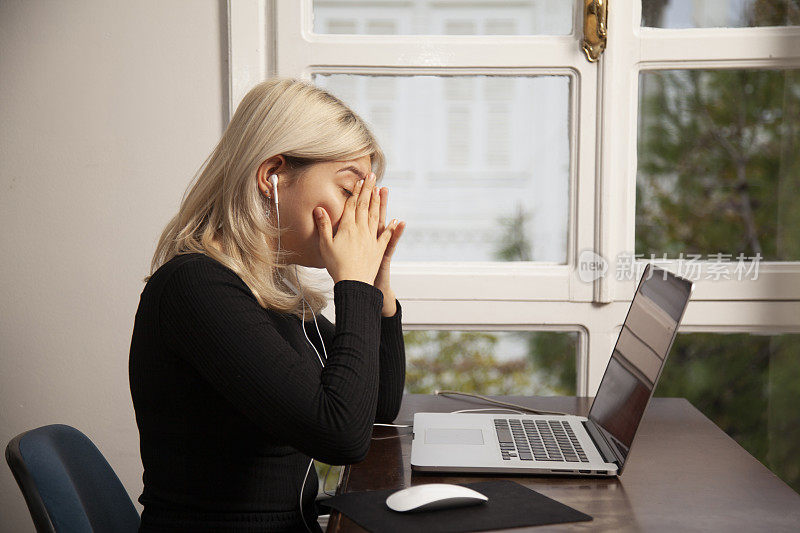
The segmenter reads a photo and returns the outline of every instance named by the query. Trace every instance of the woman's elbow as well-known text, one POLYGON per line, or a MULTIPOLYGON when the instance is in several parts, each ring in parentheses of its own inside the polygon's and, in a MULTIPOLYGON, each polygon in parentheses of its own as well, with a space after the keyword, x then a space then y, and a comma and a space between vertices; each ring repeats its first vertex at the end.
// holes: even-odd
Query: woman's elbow
POLYGON ((356 464, 361 462, 365 460, 368 454, 369 450, 370 443, 368 441, 366 446, 353 453, 348 455, 342 464, 356 464))
POLYGON ((377 413, 375 419, 376 423, 391 424, 396 419, 399 412, 399 407, 393 410, 382 413, 377 413))
POLYGON ((339 453, 332 455, 328 458, 320 457, 319 460, 325 463, 337 466, 351 465, 362 462, 366 457, 369 450, 369 445, 366 448, 357 450, 348 451, 344 453, 339 453))
POLYGON ((402 391, 401 394, 389 401, 381 402, 379 404, 376 412, 375 421, 381 423, 391 423, 398 417, 402 402, 402 391))
POLYGON ((331 450, 327 459, 320 457, 319 459, 329 464, 340 465, 354 464, 363 461, 366 457, 370 448, 372 432, 371 427, 365 432, 354 439, 352 434, 339 436, 335 441, 335 450, 331 450))

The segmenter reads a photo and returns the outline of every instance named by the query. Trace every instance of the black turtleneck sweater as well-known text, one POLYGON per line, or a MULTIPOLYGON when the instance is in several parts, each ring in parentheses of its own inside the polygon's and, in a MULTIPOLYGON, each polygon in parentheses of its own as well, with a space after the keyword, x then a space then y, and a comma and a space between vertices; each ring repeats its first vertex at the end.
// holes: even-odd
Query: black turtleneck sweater
MULTIPOLYGON (((298 317, 263 309, 244 282, 233 271, 203 254, 186 254, 175 257, 153 273, 141 296, 133 331, 129 363, 130 386, 140 437, 144 490, 138 501, 144 506, 140 531, 304 531, 298 507, 301 484, 311 457, 331 465, 361 462, 368 450, 374 421, 392 422, 399 410, 404 383, 405 363, 400 304, 394 317, 381 317, 383 293, 370 284, 346 279, 334 284, 335 326, 321 315, 317 317, 328 358, 324 369, 305 337, 298 317)), ((317 493, 318 479, 312 467, 302 495, 305 520, 314 529, 318 528, 313 502, 317 493)), ((320 355, 324 356, 313 320, 306 321, 305 328, 320 355)))

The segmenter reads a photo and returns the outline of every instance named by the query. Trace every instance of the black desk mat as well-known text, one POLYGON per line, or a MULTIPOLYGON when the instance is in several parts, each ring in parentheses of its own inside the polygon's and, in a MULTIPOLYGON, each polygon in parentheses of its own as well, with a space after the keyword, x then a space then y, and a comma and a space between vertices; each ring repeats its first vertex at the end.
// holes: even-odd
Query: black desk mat
POLYGON ((385 502, 386 498, 399 489, 373 491, 353 492, 335 496, 320 502, 341 512, 365 529, 374 532, 402 532, 427 533, 479 531, 592 520, 592 517, 510 480, 500 480, 462 484, 489 497, 488 502, 474 506, 409 513, 399 513, 388 508, 385 502))

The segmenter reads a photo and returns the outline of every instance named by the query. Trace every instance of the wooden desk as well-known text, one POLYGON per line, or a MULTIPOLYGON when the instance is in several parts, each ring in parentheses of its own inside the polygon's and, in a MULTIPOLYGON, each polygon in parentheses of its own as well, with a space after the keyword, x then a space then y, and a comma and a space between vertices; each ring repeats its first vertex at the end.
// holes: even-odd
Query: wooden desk
MULTIPOLYGON (((508 531, 624 530, 629 531, 800 531, 800 496, 750 455, 687 401, 679 398, 654 398, 650 405, 641 426, 623 475, 618 478, 575 478, 539 476, 507 476, 515 481, 594 517, 590 522, 513 529, 508 531)), ((397 488, 433 482, 460 483, 479 481, 503 476, 412 473, 410 468, 411 428, 378 428, 373 433, 374 438, 408 434, 400 437, 373 441, 366 461, 345 468, 337 493, 397 488)), ((447 412, 459 409, 489 407, 477 400, 448 398, 425 395, 406 395, 396 423, 412 423, 414 412, 447 412)), ((591 398, 559 397, 497 397, 534 408, 586 415, 591 404, 591 398)), ((334 511, 331 515, 327 532, 364 531, 354 522, 334 511)))

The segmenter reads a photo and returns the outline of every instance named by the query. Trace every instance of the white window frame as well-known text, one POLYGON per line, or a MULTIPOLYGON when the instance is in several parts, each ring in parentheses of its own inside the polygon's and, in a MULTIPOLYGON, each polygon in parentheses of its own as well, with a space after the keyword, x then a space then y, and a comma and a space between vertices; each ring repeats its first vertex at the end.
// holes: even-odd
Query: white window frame
MULTIPOLYGON (((578 45, 582 31, 582 1, 574 1, 573 34, 557 36, 325 35, 312 33, 313 0, 228 0, 229 74, 229 108, 230 114, 250 87, 272 75, 309 79, 316 73, 413 75, 418 74, 554 74, 571 76, 571 165, 567 264, 525 263, 393 263, 392 284, 404 307, 404 326, 408 329, 499 330, 580 330, 576 391, 582 395, 594 395, 609 359, 636 283, 613 279, 614 257, 634 250, 638 82, 640 69, 693 68, 800 68, 800 28, 689 29, 683 30, 640 28, 640 0, 615 0, 610 7, 608 48, 599 63, 588 63, 578 45), (582 250, 593 250, 611 262, 609 275, 584 284, 577 276, 578 258, 582 250)), ((758 281, 699 281, 680 331, 780 333, 800 331, 800 262, 761 262, 758 281)))

